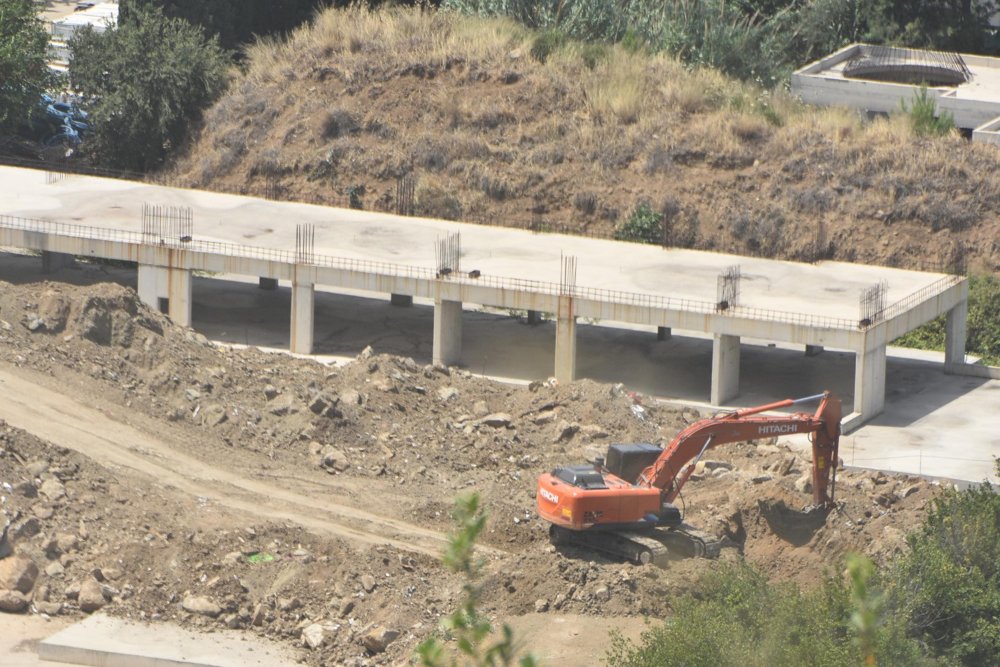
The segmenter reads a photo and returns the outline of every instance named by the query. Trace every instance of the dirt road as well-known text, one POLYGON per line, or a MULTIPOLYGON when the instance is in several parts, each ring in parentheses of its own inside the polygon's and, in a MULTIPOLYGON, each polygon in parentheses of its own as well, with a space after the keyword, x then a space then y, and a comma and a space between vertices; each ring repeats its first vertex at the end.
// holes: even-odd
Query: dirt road
MULTIPOLYGON (((161 485, 174 488, 190 495, 210 499, 228 508, 258 517, 297 524, 319 535, 340 537, 361 545, 388 544, 400 549, 438 557, 444 548, 446 536, 441 533, 336 502, 323 492, 311 496, 267 483, 215 466, 180 451, 169 442, 117 420, 108 412, 93 408, 42 383, 29 372, 0 364, 0 419, 57 445, 80 452, 103 466, 125 467, 149 476, 161 485)), ((485 552, 500 555, 500 550, 484 548, 485 552)))

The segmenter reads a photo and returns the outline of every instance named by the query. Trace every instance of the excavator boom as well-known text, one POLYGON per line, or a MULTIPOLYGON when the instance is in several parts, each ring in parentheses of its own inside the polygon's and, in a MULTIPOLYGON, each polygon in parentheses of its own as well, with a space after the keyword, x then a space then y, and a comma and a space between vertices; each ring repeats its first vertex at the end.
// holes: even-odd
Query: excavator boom
POLYGON ((657 459, 638 476, 637 485, 657 488, 664 491, 664 497, 669 503, 675 499, 690 474, 682 474, 683 469, 706 449, 706 442, 712 447, 722 444, 804 433, 810 434, 813 444, 813 476, 814 504, 822 506, 832 502, 828 494, 830 462, 836 452, 841 414, 840 401, 828 393, 797 399, 790 399, 757 407, 726 413, 696 422, 685 429, 672 440, 657 459), (778 416, 763 416, 763 412, 817 400, 821 402, 815 414, 798 413, 778 416))

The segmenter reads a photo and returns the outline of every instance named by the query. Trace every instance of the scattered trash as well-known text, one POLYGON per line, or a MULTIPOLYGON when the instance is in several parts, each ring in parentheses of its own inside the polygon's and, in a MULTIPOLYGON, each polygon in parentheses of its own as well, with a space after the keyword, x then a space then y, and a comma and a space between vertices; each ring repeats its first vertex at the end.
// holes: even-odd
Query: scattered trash
POLYGON ((247 557, 247 561, 253 564, 257 564, 271 562, 275 560, 274 556, 270 554, 261 552, 256 552, 251 554, 247 557))

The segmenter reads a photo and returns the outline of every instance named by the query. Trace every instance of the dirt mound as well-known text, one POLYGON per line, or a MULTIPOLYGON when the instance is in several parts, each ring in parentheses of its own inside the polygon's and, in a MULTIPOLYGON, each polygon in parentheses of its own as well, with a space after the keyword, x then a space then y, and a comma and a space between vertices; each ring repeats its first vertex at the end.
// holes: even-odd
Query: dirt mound
POLYGON ((145 310, 140 308, 140 304, 133 291, 113 284, 106 284, 95 294, 66 293, 57 287, 52 286, 44 290, 37 302, 25 301, 10 304, 9 297, 0 300, 0 313, 5 305, 8 310, 21 308, 24 312, 20 321, 29 331, 56 334, 66 333, 69 340, 76 335, 100 345, 113 345, 130 348, 137 329, 163 335, 162 325, 145 310))
MULTIPOLYGON (((271 521, 121 465, 102 467, 78 453, 53 446, 17 429, 0 425, 0 505, 16 554, 0 561, 0 575, 13 558, 29 559, 37 571, 26 591, 0 592, 0 603, 48 614, 80 614, 97 606, 116 614, 208 629, 225 624, 299 647, 310 664, 398 664, 456 603, 462 584, 425 551, 408 547, 408 531, 448 531, 452 498, 464 490, 479 490, 491 516, 482 543, 489 548, 482 605, 497 618, 538 612, 612 616, 666 615, 675 596, 690 591, 714 561, 679 560, 666 569, 636 567, 585 550, 550 546, 545 523, 534 513, 536 475, 555 466, 592 459, 616 441, 664 443, 701 414, 649 402, 620 385, 539 383, 517 388, 474 377, 462 369, 419 365, 412 360, 364 352, 351 362, 337 367, 260 351, 222 349, 143 306, 132 291, 111 284, 83 288, 51 283, 41 288, 0 284, 0 370, 41 383, 132 427, 154 434, 171 449, 146 454, 231 473, 229 494, 280 516, 280 499, 248 491, 257 481, 297 499, 302 516, 271 521), (379 533, 359 522, 341 538, 315 529, 327 504, 385 519, 379 533), (382 652, 364 639, 385 629, 401 632, 382 652), (305 628, 319 647, 305 649, 305 628)), ((839 507, 807 524, 789 523, 789 512, 810 504, 806 458, 782 442, 719 446, 701 462, 679 501, 689 523, 731 541, 722 559, 745 557, 775 578, 811 585, 836 569, 843 554, 859 550, 884 562, 904 546, 904 532, 919 522, 934 488, 920 479, 842 470, 837 489, 839 507)), ((146 447, 126 441, 123 452, 146 447)))
POLYGON ((493 224, 609 235, 644 202, 663 219, 633 230, 670 245, 810 261, 827 258, 911 267, 953 264, 965 254, 988 270, 997 270, 1000 182, 994 174, 995 149, 953 138, 915 138, 905 117, 866 124, 852 111, 808 109, 783 92, 771 93, 726 79, 712 70, 690 70, 665 56, 646 56, 615 47, 567 45, 538 59, 533 36, 509 22, 403 9, 377 11, 329 10, 284 43, 262 43, 249 49, 248 69, 206 114, 203 130, 169 176, 193 187, 493 224))

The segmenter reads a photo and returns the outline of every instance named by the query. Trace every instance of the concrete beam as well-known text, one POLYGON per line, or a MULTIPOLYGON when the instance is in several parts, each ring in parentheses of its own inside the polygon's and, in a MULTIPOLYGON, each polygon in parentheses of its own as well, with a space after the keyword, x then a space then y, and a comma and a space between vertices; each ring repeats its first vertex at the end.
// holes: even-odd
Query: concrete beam
POLYGON ((259 289, 267 291, 273 291, 278 289, 279 283, 278 279, 274 278, 264 277, 259 277, 259 289))
POLYGON ((313 350, 314 336, 314 310, 315 290, 313 282, 294 281, 292 287, 290 334, 290 351, 299 354, 311 354, 313 350))
POLYGON ((71 267, 75 265, 74 256, 70 254, 43 250, 41 255, 42 261, 42 272, 46 274, 52 273, 61 269, 71 267))
POLYGON ((432 356, 433 363, 448 366, 456 364, 460 361, 462 342, 462 302, 437 298, 435 302, 434 310, 432 356))
POLYGON ((670 339, 672 335, 672 328, 663 326, 657 326, 657 341, 664 341, 670 339))
POLYGON ((946 372, 949 365, 965 363, 965 352, 967 333, 967 319, 968 301, 964 300, 947 312, 945 330, 946 334, 945 347, 945 358, 946 372))
POLYGON ((413 295, 392 293, 390 296, 390 303, 392 306, 403 307, 409 307, 413 305, 413 295))
POLYGON ((713 347, 711 390, 710 403, 717 406, 722 405, 739 394, 740 356, 740 338, 736 336, 718 334, 714 336, 713 347))
POLYGON ((556 379, 561 383, 569 383, 575 380, 576 354, 576 317, 574 311, 575 305, 573 297, 560 295, 557 312, 555 352, 555 363, 554 374, 556 379))
POLYGON ((886 346, 884 342, 867 350, 856 352, 854 396, 854 413, 860 413, 860 423, 866 422, 883 412, 885 403, 886 346))

